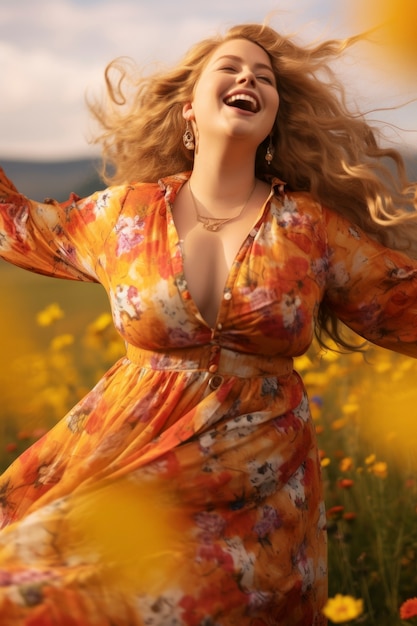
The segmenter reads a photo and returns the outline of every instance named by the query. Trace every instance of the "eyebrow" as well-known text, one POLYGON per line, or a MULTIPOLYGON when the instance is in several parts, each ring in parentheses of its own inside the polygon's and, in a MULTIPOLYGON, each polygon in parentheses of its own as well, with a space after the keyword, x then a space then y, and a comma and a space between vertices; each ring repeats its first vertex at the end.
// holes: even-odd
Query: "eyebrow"
MULTIPOLYGON (((220 61, 226 59, 237 61, 242 61, 242 58, 238 56, 234 55, 222 55, 216 59, 216 61, 220 61)), ((256 68, 269 70, 273 75, 275 73, 274 72, 271 66, 267 64, 257 62, 255 65, 256 68)))

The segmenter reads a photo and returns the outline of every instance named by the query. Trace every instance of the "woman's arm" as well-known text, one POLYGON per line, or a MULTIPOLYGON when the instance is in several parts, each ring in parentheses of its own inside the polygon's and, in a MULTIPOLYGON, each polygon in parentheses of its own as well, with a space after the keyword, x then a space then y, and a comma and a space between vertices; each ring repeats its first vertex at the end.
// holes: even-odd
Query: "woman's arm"
POLYGON ((41 203, 30 200, 18 192, 0 167, 0 257, 13 264, 35 272, 55 277, 87 281, 98 281, 96 270, 97 259, 104 242, 118 215, 126 192, 123 187, 109 189, 96 193, 85 199, 72 195, 67 202, 59 203, 53 200, 47 200, 41 203))
POLYGON ((373 343, 398 352, 417 357, 417 260, 409 258, 406 254, 386 248, 336 213, 324 210, 324 214, 327 224, 329 255, 329 275, 325 299, 328 305, 343 322, 357 333, 373 343))

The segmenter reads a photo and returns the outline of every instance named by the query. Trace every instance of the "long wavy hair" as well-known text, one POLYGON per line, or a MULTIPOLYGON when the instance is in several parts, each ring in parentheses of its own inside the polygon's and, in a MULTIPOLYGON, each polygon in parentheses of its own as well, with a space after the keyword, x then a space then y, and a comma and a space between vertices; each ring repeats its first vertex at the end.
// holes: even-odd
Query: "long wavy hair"
MULTIPOLYGON (((192 169, 194 155, 183 146, 184 122, 181 111, 185 102, 191 101, 195 84, 211 54, 225 41, 244 38, 261 46, 269 56, 278 86, 280 104, 272 135, 275 146, 275 155, 270 167, 265 162, 265 141, 258 147, 255 175, 262 179, 275 175, 285 181, 291 190, 310 192, 315 200, 342 214, 387 246, 405 251, 417 259, 417 185, 408 181, 402 155, 393 148, 383 147, 378 129, 372 127, 360 113, 348 109, 344 89, 330 65, 363 36, 329 40, 309 46, 300 46, 290 37, 282 36, 266 24, 245 24, 232 27, 225 33, 204 40, 192 47, 175 68, 142 76, 128 59, 117 59, 106 68, 107 100, 90 102, 89 107, 101 127, 101 132, 95 141, 102 144, 103 158, 103 177, 107 183, 116 184, 138 181, 151 182, 169 174, 192 169)), ((337 319, 324 303, 320 309, 316 334, 323 345, 326 333, 339 345, 352 348, 342 335, 337 319)))

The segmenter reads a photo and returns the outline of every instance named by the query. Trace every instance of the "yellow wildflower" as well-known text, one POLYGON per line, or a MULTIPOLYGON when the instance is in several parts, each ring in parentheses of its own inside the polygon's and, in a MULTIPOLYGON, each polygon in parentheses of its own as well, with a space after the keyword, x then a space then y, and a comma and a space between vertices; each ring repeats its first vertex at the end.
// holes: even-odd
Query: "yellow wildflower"
POLYGON ((359 410, 359 406, 357 403, 353 402, 346 402, 342 407, 342 412, 346 415, 351 415, 355 414, 359 410))
POLYGON ((321 461, 321 467, 324 467, 322 468, 329 466, 329 465, 331 462, 330 458, 328 457, 324 457, 321 461))
POLYGON ((376 460, 376 456, 375 454, 371 454, 365 458, 365 464, 369 466, 370 465, 374 464, 376 460))
POLYGON ((378 360, 373 366, 375 370, 378 374, 382 374, 388 372, 393 366, 393 365, 389 360, 385 361, 381 360, 378 360))
POLYGON ((45 308, 37 314, 36 318, 38 326, 49 326, 54 322, 60 319, 64 316, 64 313, 60 306, 56 303, 52 303, 45 308))
POLYGON ((328 383, 328 376, 326 372, 311 371, 306 373, 304 379, 306 386, 322 388, 326 388, 328 383))
POLYGON ((298 357, 297 356, 294 362, 295 366, 295 369, 300 372, 307 370, 309 370, 312 366, 312 362, 308 355, 302 355, 298 357))
POLYGON ((62 334, 57 336, 52 339, 51 344, 51 349, 55 351, 57 351, 69 346, 73 344, 74 342, 74 337, 72 334, 66 333, 67 334, 62 334))
POLYGON ((329 598, 323 610, 323 614, 334 623, 344 623, 355 619, 363 613, 363 599, 357 599, 351 596, 344 596, 341 594, 336 594, 335 598, 329 598))
POLYGON ((89 332, 97 333, 101 333, 107 329, 108 327, 112 325, 112 317, 110 313, 105 312, 100 315, 95 319, 93 323, 89 325, 89 332))
POLYGON ((376 476, 383 479, 387 477, 388 473, 388 467, 386 462, 376 462, 372 467, 371 472, 376 476))

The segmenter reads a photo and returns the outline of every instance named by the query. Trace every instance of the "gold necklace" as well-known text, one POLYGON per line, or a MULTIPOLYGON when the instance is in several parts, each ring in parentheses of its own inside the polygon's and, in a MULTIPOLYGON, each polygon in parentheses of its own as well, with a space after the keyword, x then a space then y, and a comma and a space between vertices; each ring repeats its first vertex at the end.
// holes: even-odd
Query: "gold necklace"
POLYGON ((204 216, 199 213, 196 200, 191 188, 190 178, 188 181, 188 186, 190 194, 196 215, 197 221, 203 224, 203 227, 207 230, 211 232, 215 232, 222 228, 227 223, 240 217, 247 206, 255 190, 257 184, 257 180, 255 178, 255 183, 247 199, 240 210, 237 215, 231 217, 225 218, 217 218, 204 216))

